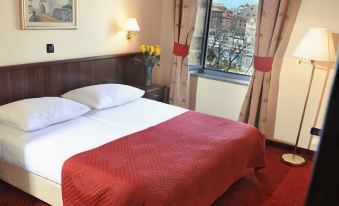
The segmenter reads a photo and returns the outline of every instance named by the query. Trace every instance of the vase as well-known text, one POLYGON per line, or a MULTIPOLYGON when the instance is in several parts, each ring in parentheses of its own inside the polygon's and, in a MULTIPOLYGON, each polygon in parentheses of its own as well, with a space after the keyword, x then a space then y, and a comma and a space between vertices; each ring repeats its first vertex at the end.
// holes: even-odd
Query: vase
POLYGON ((145 66, 145 86, 151 86, 152 84, 152 73, 153 67, 149 66, 145 66))

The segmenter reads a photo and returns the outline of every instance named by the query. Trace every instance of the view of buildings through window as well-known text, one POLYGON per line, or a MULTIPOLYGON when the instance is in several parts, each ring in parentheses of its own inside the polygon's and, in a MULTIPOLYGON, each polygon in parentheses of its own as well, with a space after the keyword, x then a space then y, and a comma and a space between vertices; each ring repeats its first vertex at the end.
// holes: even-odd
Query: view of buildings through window
MULTIPOLYGON (((256 30, 256 21, 258 5, 258 0, 213 0, 212 3, 207 41, 207 45, 205 57, 205 63, 204 67, 215 70, 240 74, 251 75, 252 71, 254 47, 256 30)), ((201 57, 201 53, 197 53, 198 49, 197 46, 192 46, 201 43, 201 37, 203 33, 200 27, 205 24, 201 22, 205 17, 201 12, 207 5, 207 0, 201 0, 200 6, 198 11, 197 24, 195 33, 191 48, 190 63, 194 63, 194 59, 201 57)))

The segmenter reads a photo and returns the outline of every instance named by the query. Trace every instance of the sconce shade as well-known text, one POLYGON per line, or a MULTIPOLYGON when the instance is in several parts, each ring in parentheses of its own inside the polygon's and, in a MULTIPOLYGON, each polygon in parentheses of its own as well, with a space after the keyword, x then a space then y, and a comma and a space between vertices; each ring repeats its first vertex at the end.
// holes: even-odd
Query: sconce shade
POLYGON ((331 33, 325 28, 311 28, 304 37, 293 54, 295 56, 304 59, 316 61, 333 62, 337 61, 336 60, 336 56, 334 46, 333 37, 331 33))
POLYGON ((136 32, 140 31, 140 28, 138 24, 136 19, 134 18, 128 18, 125 26, 125 30, 127 31, 136 32))

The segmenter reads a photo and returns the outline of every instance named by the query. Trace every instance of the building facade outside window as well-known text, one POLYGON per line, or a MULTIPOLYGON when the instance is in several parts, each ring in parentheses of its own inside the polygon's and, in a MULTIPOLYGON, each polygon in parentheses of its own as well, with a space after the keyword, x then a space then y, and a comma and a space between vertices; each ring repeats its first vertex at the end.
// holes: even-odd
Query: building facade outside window
POLYGON ((190 65, 200 65, 202 69, 212 70, 216 71, 250 76, 253 71, 253 59, 256 29, 256 24, 258 5, 258 0, 199 0, 198 16, 197 17, 196 28, 190 50, 189 61, 190 65))

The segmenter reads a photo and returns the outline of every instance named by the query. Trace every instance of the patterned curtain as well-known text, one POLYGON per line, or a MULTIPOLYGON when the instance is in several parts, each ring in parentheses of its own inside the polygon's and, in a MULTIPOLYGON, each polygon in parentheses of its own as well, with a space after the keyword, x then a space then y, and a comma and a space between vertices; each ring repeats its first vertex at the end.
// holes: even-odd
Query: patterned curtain
POLYGON ((175 0, 175 12, 174 37, 173 54, 174 54, 171 73, 170 98, 169 96, 170 104, 186 108, 190 107, 189 106, 189 75, 188 60, 189 46, 193 37, 196 16, 197 10, 197 0, 175 0))
POLYGON ((259 4, 257 22, 257 30, 254 55, 254 66, 255 70, 252 76, 252 79, 241 110, 239 121, 247 123, 257 127, 263 135, 272 139, 274 135, 275 122, 279 85, 279 78, 283 60, 284 54, 286 50, 301 3, 301 0, 260 0, 259 4))

